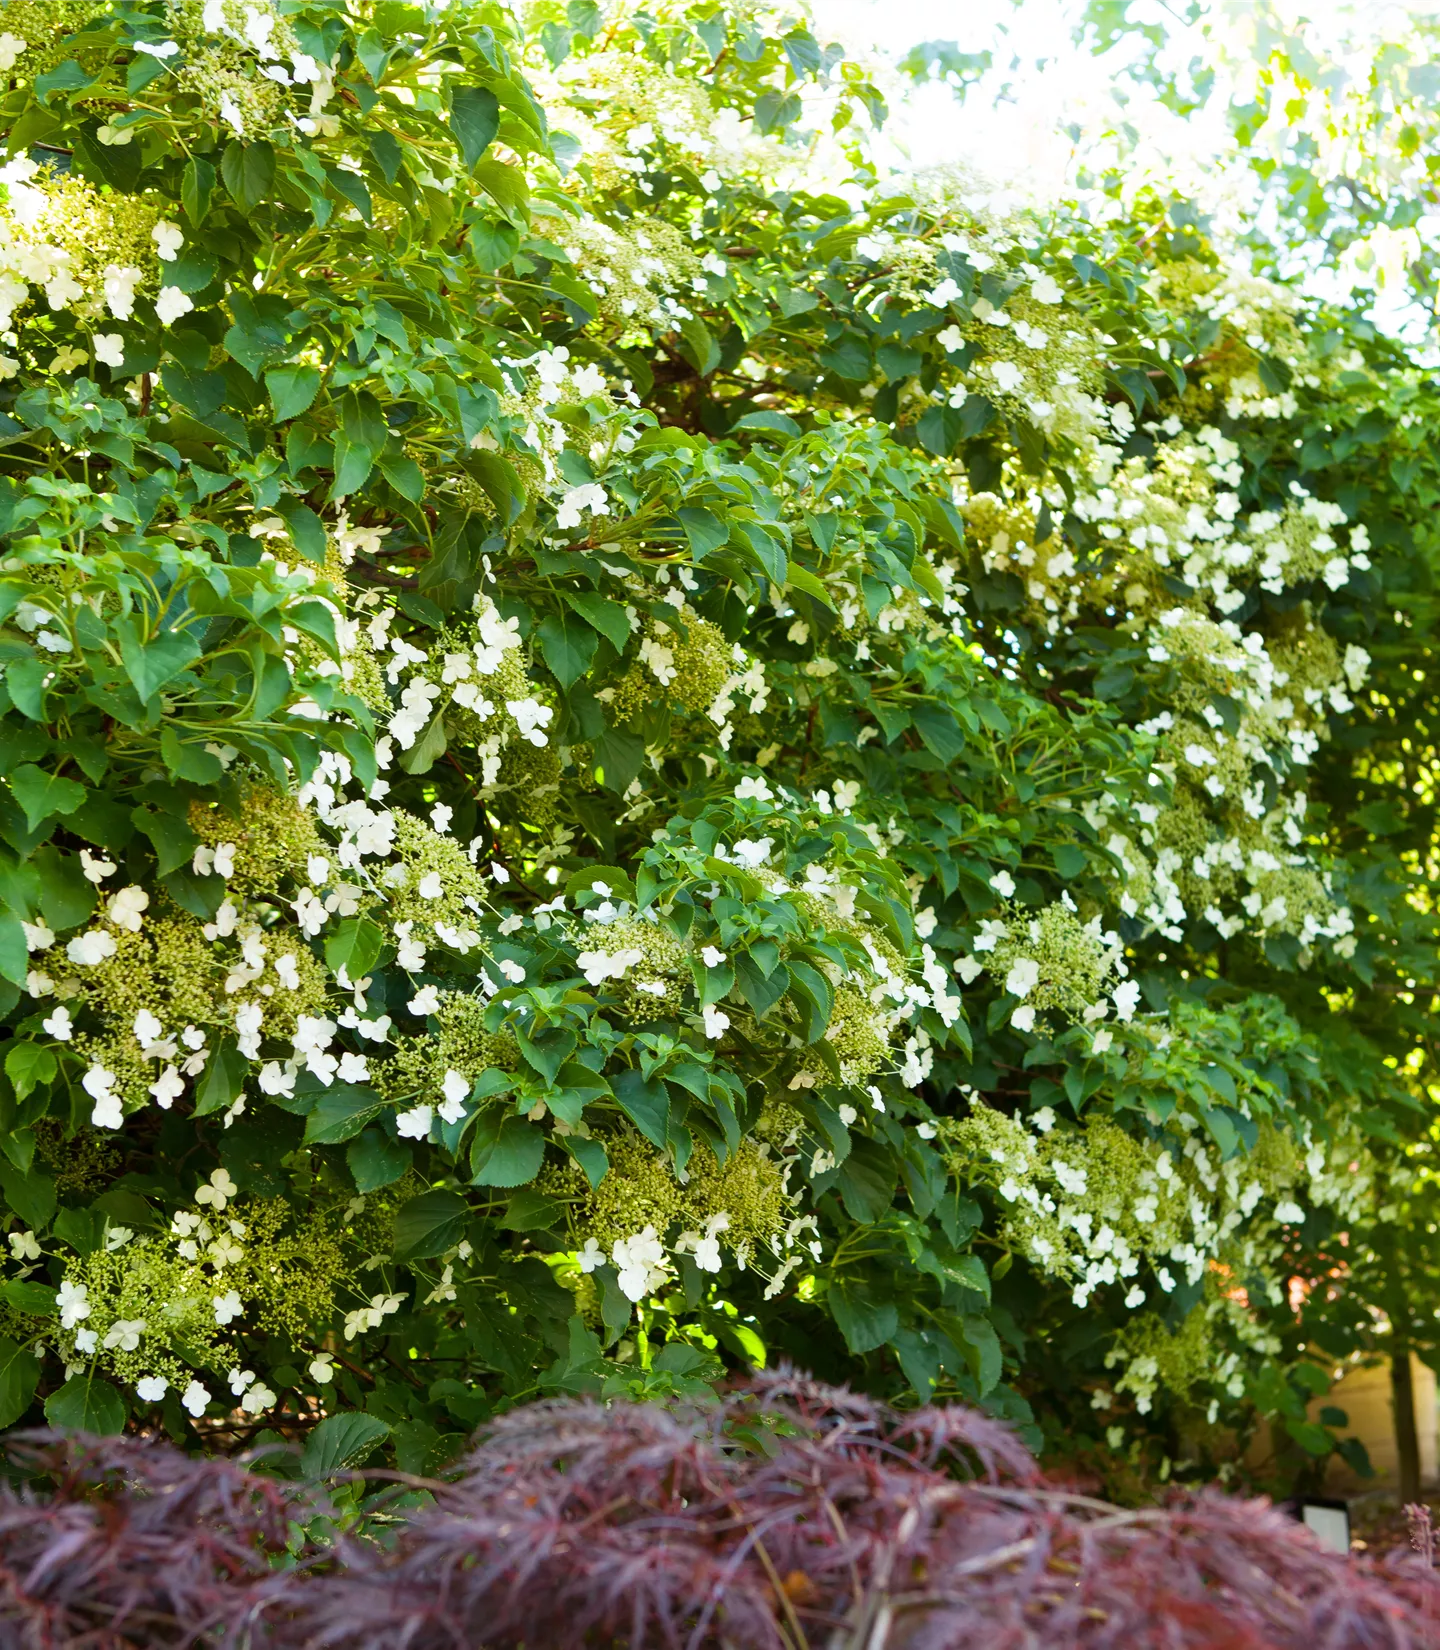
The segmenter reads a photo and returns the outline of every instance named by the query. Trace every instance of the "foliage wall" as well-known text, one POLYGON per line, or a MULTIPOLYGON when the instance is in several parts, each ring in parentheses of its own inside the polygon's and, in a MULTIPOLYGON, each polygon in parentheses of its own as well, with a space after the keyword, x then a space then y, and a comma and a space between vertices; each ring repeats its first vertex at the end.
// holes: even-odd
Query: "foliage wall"
POLYGON ((970 175, 879 176, 865 156, 882 94, 799 17, 761 10, 450 7, 12 0, 4 9, 3 414, 5 1078, 1 1171, 11 1257, 0 1291, 0 1416, 116 1430, 129 1414, 220 1444, 362 1407, 408 1465, 433 1466, 497 1405, 554 1391, 664 1395, 779 1356, 891 1395, 959 1397, 1114 1448, 1154 1427, 1156 1461, 1203 1467, 1235 1426, 1270 1413, 1317 1459, 1339 1435, 1304 1408, 1373 1317, 1346 1254, 1393 1217, 1415 987, 1432 965, 1410 735, 1427 713, 1429 385, 1371 331, 1244 274, 1177 209, 1009 211, 970 175))

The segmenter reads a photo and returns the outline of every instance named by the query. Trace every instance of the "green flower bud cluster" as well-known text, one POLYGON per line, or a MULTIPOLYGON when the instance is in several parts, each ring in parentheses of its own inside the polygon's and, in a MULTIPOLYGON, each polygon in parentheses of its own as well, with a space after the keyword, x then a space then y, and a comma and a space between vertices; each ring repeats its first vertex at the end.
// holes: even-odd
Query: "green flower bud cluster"
POLYGON ((478 906, 485 893, 485 882, 455 838, 437 832, 430 825, 403 810, 395 808, 395 858, 380 876, 386 895, 385 917, 388 923, 411 923, 428 939, 437 924, 462 929, 474 927, 478 906))
POLYGON ((233 803, 205 802, 197 798, 190 805, 188 818, 191 830, 207 846, 234 843, 233 872, 227 882, 235 893, 275 894, 290 880, 306 881, 307 858, 327 852, 312 815, 290 795, 262 782, 242 781, 240 793, 233 803))
POLYGON ((661 307, 661 297, 685 289, 700 274, 700 261, 675 225, 639 215, 616 226, 589 216, 566 227, 564 246, 580 277, 599 301, 598 321, 603 330, 619 334, 650 330, 640 323, 672 325, 676 314, 673 306, 661 307))

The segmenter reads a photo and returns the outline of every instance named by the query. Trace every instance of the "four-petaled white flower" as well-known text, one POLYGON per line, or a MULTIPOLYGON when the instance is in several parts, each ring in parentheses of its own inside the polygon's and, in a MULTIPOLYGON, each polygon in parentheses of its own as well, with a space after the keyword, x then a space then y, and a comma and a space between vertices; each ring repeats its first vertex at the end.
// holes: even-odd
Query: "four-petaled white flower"
POLYGON ((157 248, 157 255, 163 261, 175 261, 184 242, 184 236, 179 226, 172 222, 162 219, 153 226, 151 234, 157 248))
POLYGON ((167 327, 194 309, 194 302, 179 288, 172 285, 162 286, 155 305, 156 315, 161 324, 167 327))
POLYGON ((704 1031, 708 1039, 719 1039, 731 1024, 729 1017, 714 1005, 706 1005, 703 1010, 704 1031))
POLYGON ((433 1119, 433 1107, 423 1104, 397 1115, 395 1120, 397 1132, 401 1137, 421 1140, 428 1137, 433 1119))
POLYGON ((67 1006, 60 1005, 41 1022, 42 1028, 47 1034, 58 1041, 71 1041, 73 1036, 73 1029, 71 1013, 67 1006))
POLYGON ((163 1399, 169 1387, 169 1381, 164 1376, 155 1375, 142 1378, 136 1385, 137 1396, 144 1402, 157 1403, 163 1399))
POLYGON ((238 1290, 233 1289, 222 1295, 215 1296, 212 1302, 215 1320, 218 1326, 226 1326, 234 1319, 242 1315, 244 1308, 238 1290))
POLYGON ((207 1388, 196 1379, 192 1379, 182 1395, 180 1401, 182 1405, 191 1416, 197 1418, 203 1415, 212 1396, 207 1388))
POLYGON ((139 933, 143 925, 143 913, 149 906, 149 895, 140 886, 132 885, 117 891, 108 901, 107 916, 112 925, 130 933, 139 933))
POLYGON ((123 336, 118 333, 102 333, 94 335, 93 346, 95 358, 103 364, 116 369, 123 368, 125 355, 123 336))
POLYGON ((556 525, 562 529, 572 529, 580 525, 583 512, 587 509, 594 515, 608 515, 610 511, 605 489, 596 482, 569 487, 558 507, 556 525))
POLYGON ((62 1329, 71 1329, 91 1314, 86 1285, 64 1280, 60 1284, 57 1296, 57 1303, 62 1329))
POLYGON ((223 1212, 229 1201, 238 1195, 239 1187, 224 1167, 213 1170, 208 1183, 200 1186, 195 1195, 195 1202, 200 1205, 213 1207, 217 1213, 223 1212))

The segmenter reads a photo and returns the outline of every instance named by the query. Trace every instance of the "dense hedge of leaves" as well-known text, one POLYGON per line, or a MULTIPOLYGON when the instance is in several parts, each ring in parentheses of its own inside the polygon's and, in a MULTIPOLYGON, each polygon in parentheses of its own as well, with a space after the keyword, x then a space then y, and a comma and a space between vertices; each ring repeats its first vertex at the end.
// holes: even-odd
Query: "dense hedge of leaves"
POLYGON ((4 682, 0 960, 6 1020, 0 1174, 11 1260, 0 1288, 0 1417, 114 1431, 136 1416, 221 1443, 349 1408, 406 1470, 429 1471, 496 1407, 539 1393, 684 1394, 777 1352, 911 1400, 958 1395, 1114 1448, 1152 1424, 1168 1469, 1200 1470, 1261 1412, 1317 1460, 1345 1423, 1304 1408, 1371 1316, 1346 1267, 1396 1207, 1386 1142, 1403 1139, 1417 986, 1434 972, 1411 736, 1429 713, 1429 384, 1367 330, 1232 269, 1177 210, 1016 212, 969 176, 883 177, 854 133, 885 113, 866 75, 794 17, 743 10, 450 7, 12 0, 3 10, 0 441, 4 682))
POLYGON ((398 1507, 394 1492, 372 1482, 357 1523, 357 1474, 333 1502, 319 1485, 272 1479, 231 1462, 188 1458, 161 1442, 30 1435, 12 1445, 18 1465, 48 1487, 0 1492, 0 1624, 26 1650, 82 1641, 110 1650, 137 1644, 363 1645, 628 1646, 865 1650, 1031 1643, 1095 1649, 1162 1642, 1182 1650, 1333 1645, 1338 1650, 1418 1650, 1429 1643, 1440 1584, 1419 1558, 1340 1559, 1268 1503, 1177 1491, 1167 1506, 1124 1510, 1046 1482, 1007 1429, 963 1405, 898 1414, 847 1393, 779 1376, 702 1411, 569 1400, 527 1405, 490 1425, 452 1478, 398 1507))

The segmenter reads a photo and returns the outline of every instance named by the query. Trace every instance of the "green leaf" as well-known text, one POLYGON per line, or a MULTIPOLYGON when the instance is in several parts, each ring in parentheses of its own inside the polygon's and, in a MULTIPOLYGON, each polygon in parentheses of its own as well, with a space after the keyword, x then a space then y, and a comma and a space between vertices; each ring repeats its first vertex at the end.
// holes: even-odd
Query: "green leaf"
POLYGON ((28 977, 29 967, 28 949, 20 919, 11 914, 0 912, 0 977, 17 986, 22 986, 28 977))
POLYGON ((881 1347, 895 1334, 898 1327, 898 1310, 893 1300, 876 1300, 874 1291, 853 1280, 842 1278, 831 1282, 826 1298, 833 1318, 840 1330, 851 1353, 861 1355, 881 1347))
POLYGON ((564 591, 564 598, 593 628, 608 639, 617 652, 623 652, 630 638, 629 622, 623 606, 594 592, 578 592, 564 591))
POLYGON ((878 1222, 892 1205, 898 1178, 898 1165, 887 1147, 862 1135, 852 1134, 850 1153, 838 1169, 836 1184, 851 1218, 867 1226, 878 1222))
POLYGON ((759 411, 742 416, 733 426, 734 430, 753 430, 782 435, 791 439, 798 439, 802 432, 797 422, 786 414, 770 411, 759 411))
POLYGON ((33 1167, 24 1174, 7 1160, 0 1160, 0 1189, 9 1208, 31 1229, 39 1231, 48 1226, 56 1211, 57 1201, 55 1182, 41 1170, 33 1167))
POLYGON ((397 1258, 410 1259, 434 1258, 459 1243, 464 1236, 470 1213, 468 1202, 453 1191, 438 1189, 424 1193, 401 1206, 396 1215, 394 1249, 397 1258))
POLYGON ((181 190, 181 201, 184 212, 193 225, 198 225, 207 213, 210 199, 216 182, 215 168, 209 161, 197 156, 187 162, 182 175, 181 190))
POLYGON ((524 1119, 492 1112, 484 1115, 477 1121, 471 1145, 472 1184, 505 1188, 522 1185, 533 1179, 543 1163, 546 1135, 542 1129, 524 1119))
POLYGON ((119 1434, 123 1430, 127 1416, 126 1402, 120 1391, 108 1382, 95 1377, 75 1375, 45 1401, 44 1410, 47 1419, 53 1427, 107 1436, 119 1434))
POLYGON ((494 93, 483 87, 456 85, 452 92, 449 125, 459 147, 467 169, 473 169, 497 134, 499 127, 499 103, 494 93))
POLYGON ((379 1128, 367 1128, 347 1147, 346 1160, 358 1193, 365 1195, 381 1189, 400 1179, 413 1164, 413 1149, 407 1141, 392 1140, 379 1128))
POLYGON ((224 1038, 212 1052, 197 1083, 194 1116, 199 1117, 229 1108, 239 1096, 249 1069, 249 1063, 240 1052, 233 1038, 224 1038))
POLYGON ((334 1145, 351 1140, 384 1109, 385 1102, 373 1090, 354 1084, 336 1084, 324 1091, 306 1120, 304 1139, 306 1144, 334 1145))
POLYGON ((128 675, 140 700, 144 703, 200 656, 200 648, 190 631, 165 631, 147 642, 141 642, 132 626, 120 632, 121 655, 128 675))
POLYGON ((325 959, 332 973, 338 975, 343 970, 352 984, 369 976, 379 958, 385 942, 384 931, 367 917, 353 917, 342 920, 325 939, 325 959))
POLYGON ((48 773, 36 765, 27 763, 15 769, 9 776, 11 791, 24 812, 28 826, 32 831, 44 820, 57 815, 67 815, 76 811, 86 799, 88 789, 77 781, 48 773))
POLYGON ((41 1365, 35 1355, 11 1339, 0 1336, 0 1430, 8 1429, 21 1419, 33 1401, 38 1383, 41 1365))
POLYGON ((391 1432, 390 1424, 378 1417, 361 1412, 347 1412, 328 1416, 311 1431, 301 1456, 300 1466, 305 1477, 311 1480, 321 1480, 337 1472, 355 1470, 363 1465, 391 1432))
POLYGON ((525 1185, 511 1197, 499 1222, 502 1229, 516 1231, 542 1230, 553 1227, 563 1230, 565 1209, 533 1188, 525 1185))
POLYGON ((528 191, 523 171, 517 166, 512 166, 491 158, 481 160, 473 169, 477 181, 507 216, 523 220, 526 214, 528 199, 528 191))
POLYGON ((729 525, 708 509, 688 506, 678 509, 677 514, 690 546, 692 557, 697 562, 724 545, 729 539, 729 525))
POLYGON ((17 1100, 22 1101, 38 1087, 49 1084, 54 1078, 58 1069, 55 1053, 51 1048, 26 1041, 13 1041, 5 1058, 5 1072, 14 1088, 17 1100))
POLYGON ((667 1145, 670 1106, 668 1092, 663 1082, 658 1079, 646 1080, 638 1069, 631 1068, 613 1076, 612 1085, 617 1102, 646 1139, 659 1150, 665 1150, 667 1145))
POLYGON ((57 1290, 41 1283, 19 1279, 10 1279, 0 1284, 0 1298, 26 1316, 44 1318, 55 1316, 57 1309, 57 1290))
POLYGON ((308 410, 314 401, 321 382, 320 368, 305 363, 273 367, 266 370, 264 376, 276 423, 289 420, 308 410))
POLYGON ((542 652, 546 662, 562 688, 568 690, 589 668, 597 648, 596 630, 587 623, 567 614, 552 615, 546 617, 537 628, 542 652))
POLYGON ((249 144, 233 141, 227 144, 221 159, 221 176, 226 188, 243 213, 251 213, 264 201, 274 180, 275 168, 275 151, 268 142, 262 140, 249 144))

